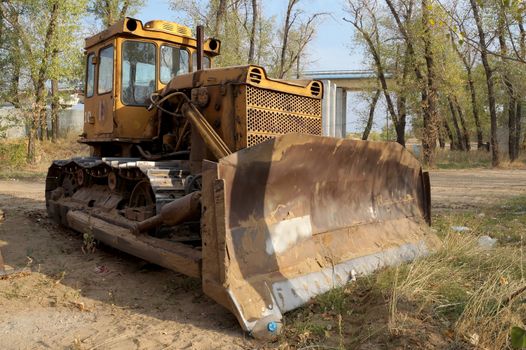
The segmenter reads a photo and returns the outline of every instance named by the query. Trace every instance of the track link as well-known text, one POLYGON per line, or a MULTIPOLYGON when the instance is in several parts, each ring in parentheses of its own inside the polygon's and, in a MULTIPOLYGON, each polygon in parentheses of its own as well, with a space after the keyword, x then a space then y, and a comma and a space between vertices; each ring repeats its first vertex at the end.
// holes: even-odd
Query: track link
POLYGON ((190 174, 187 161, 181 160, 155 161, 147 161, 136 158, 112 158, 80 157, 67 160, 55 160, 49 169, 46 181, 46 204, 49 215, 57 221, 64 223, 62 218, 70 208, 90 210, 94 208, 107 213, 113 212, 134 220, 142 220, 159 212, 166 203, 185 195, 189 185, 194 179, 190 174), (141 196, 150 197, 144 193, 151 191, 152 202, 141 200, 141 196), (152 206, 149 211, 135 206, 152 206), (128 214, 134 210, 139 213, 134 217, 128 214))

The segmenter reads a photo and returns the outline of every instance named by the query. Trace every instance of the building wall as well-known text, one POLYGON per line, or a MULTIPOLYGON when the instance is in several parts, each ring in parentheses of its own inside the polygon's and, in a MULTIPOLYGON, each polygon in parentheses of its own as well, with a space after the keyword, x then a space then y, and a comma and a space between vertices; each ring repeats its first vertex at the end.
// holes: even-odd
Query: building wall
MULTIPOLYGON (((25 137, 28 135, 29 128, 25 126, 20 111, 11 106, 9 106, 0 108, 0 138, 4 138, 11 139, 25 137)), ((78 104, 69 108, 63 109, 59 112, 59 136, 63 137, 69 134, 79 134, 83 131, 84 117, 84 104, 78 104)), ((47 119, 48 129, 51 130, 51 121, 50 112, 48 108, 47 119)))

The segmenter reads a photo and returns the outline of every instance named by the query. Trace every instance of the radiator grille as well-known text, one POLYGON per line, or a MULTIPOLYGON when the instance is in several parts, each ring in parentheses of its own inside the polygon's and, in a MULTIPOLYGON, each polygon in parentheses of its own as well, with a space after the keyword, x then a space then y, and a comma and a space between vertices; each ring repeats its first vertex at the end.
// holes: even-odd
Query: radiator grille
POLYGON ((280 135, 290 133, 300 133, 317 135, 321 135, 322 131, 321 112, 321 100, 319 99, 284 93, 247 86, 247 146, 249 147, 263 142, 280 135))
POLYGON ((321 134, 321 125, 319 117, 311 117, 266 110, 256 109, 252 108, 248 110, 248 121, 247 125, 249 131, 272 133, 273 134, 298 133, 312 134, 317 135, 321 134))
POLYGON ((269 140, 275 137, 277 135, 262 135, 248 133, 248 145, 249 147, 269 140))
POLYGON ((262 108, 279 110, 285 112, 289 112, 309 115, 314 116, 321 116, 321 100, 313 98, 284 93, 247 86, 247 102, 250 107, 260 107, 262 108))

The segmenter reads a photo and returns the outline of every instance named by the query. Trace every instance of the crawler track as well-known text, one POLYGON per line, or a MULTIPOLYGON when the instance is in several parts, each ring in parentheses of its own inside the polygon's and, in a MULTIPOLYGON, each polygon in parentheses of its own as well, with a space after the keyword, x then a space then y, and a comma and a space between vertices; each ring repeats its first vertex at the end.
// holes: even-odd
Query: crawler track
POLYGON ((107 158, 83 157, 66 160, 55 160, 49 169, 46 181, 46 205, 49 215, 58 223, 66 224, 64 219, 68 209, 82 210, 88 212, 95 212, 114 216, 116 221, 122 218, 134 221, 141 221, 158 213, 166 203, 184 195, 193 187, 197 186, 198 178, 189 175, 188 162, 183 160, 157 161, 145 161, 138 158, 107 158))

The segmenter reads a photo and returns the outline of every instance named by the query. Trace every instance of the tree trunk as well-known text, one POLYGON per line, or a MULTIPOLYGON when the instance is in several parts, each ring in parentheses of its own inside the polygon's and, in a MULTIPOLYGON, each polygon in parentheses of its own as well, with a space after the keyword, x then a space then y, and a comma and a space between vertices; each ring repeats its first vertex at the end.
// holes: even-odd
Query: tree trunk
POLYGON ((288 46, 288 38, 291 27, 292 26, 291 19, 294 7, 299 0, 289 0, 286 13, 282 36, 281 51, 280 55, 278 75, 279 78, 283 78, 285 73, 286 50, 288 46))
POLYGON ((500 165, 500 156, 498 147, 497 132, 497 121, 496 104, 493 77, 493 72, 489 64, 487 44, 484 30, 479 12, 479 8, 476 0, 470 0, 471 9, 476 23, 479 39, 479 48, 486 78, 486 82, 488 93, 488 102, 490 113, 490 122, 491 126, 490 135, 490 141, 492 156, 492 166, 496 167, 500 165))
POLYGON ((248 63, 250 64, 254 63, 255 55, 256 32, 256 30, 258 19, 258 6, 257 1, 259 0, 252 0, 252 24, 251 29, 249 46, 248 63))
MULTIPOLYGON (((483 136, 481 124, 480 119, 478 113, 478 106, 476 96, 476 92, 473 79, 472 72, 472 67, 465 55, 461 53, 452 36, 451 37, 451 42, 453 47, 462 61, 466 70, 468 79, 468 85, 470 93, 472 112, 476 128, 477 140, 477 149, 481 149, 484 147, 483 142, 483 136)), ((468 136, 465 140, 469 140, 468 136)), ((468 145, 468 149, 470 149, 470 145, 468 145)))
POLYGON ((458 121, 455 108, 451 99, 452 98, 448 96, 448 103, 450 110, 454 128, 455 130, 456 136, 455 141, 456 139, 455 145, 456 143, 455 149, 458 149, 463 151, 465 150, 464 145, 465 145, 462 134, 461 133, 458 121))
POLYGON ((37 128, 35 122, 35 116, 33 115, 31 119, 28 137, 28 138, 27 161, 32 164, 34 164, 36 160, 36 149, 35 145, 37 137, 37 128))
POLYGON ((484 149, 482 128, 478 112, 478 106, 476 98, 476 92, 472 75, 471 67, 466 66, 468 77, 468 84, 470 92, 472 109, 472 112, 476 128, 477 138, 477 149, 484 149))
POLYGON ((406 104, 406 93, 404 90, 406 86, 407 81, 407 77, 409 73, 410 64, 411 64, 406 45, 406 49, 404 53, 404 63, 400 87, 402 87, 402 90, 398 92, 397 99, 397 105, 398 123, 394 125, 397 133, 397 142, 405 148, 405 132, 407 111, 406 104))
POLYGON ((44 106, 41 110, 40 115, 40 139, 41 141, 45 140, 49 140, 48 126, 47 119, 47 109, 45 103, 44 106))
POLYGON ((51 93, 52 97, 51 108, 51 118, 52 138, 52 142, 56 142, 58 138, 59 130, 59 107, 58 84, 58 80, 54 78, 51 82, 51 93))
MULTIPOLYGON (((516 157, 518 158, 520 154, 521 146, 520 141, 522 133, 522 99, 518 99, 517 103, 516 112, 516 135, 514 149, 515 147, 516 157)), ((525 139, 526 141, 526 136, 525 139)))
POLYGON ((398 143, 404 147, 406 146, 405 143, 405 132, 406 122, 405 115, 404 115, 395 126, 396 135, 397 139, 397 143, 398 143))
MULTIPOLYGON (((515 161, 517 157, 515 146, 517 134, 516 131, 516 108, 517 104, 514 90, 515 90, 510 78, 506 61, 502 60, 503 71, 502 74, 508 97, 507 107, 508 113, 508 155, 511 162, 515 161)), ((505 57, 508 53, 505 35, 505 16, 504 9, 501 7, 499 11, 498 28, 498 39, 500 47, 500 52, 505 57)))
POLYGON ((453 134, 446 120, 444 120, 443 124, 450 141, 450 150, 456 150, 457 148, 453 135, 453 134))
POLYGON ((434 55, 432 49, 432 37, 429 21, 429 7, 428 0, 422 0, 422 23, 424 27, 423 42, 424 40, 424 56, 426 63, 427 74, 426 85, 426 94, 422 95, 427 98, 423 101, 424 129, 423 136, 424 162, 430 166, 434 166, 435 159, 435 152, 438 129, 438 115, 437 111, 438 99, 438 95, 435 78, 435 72, 434 55))
POLYGON ((126 17, 130 3, 129 4, 129 0, 124 0, 123 3, 122 7, 120 11, 118 20, 123 19, 125 17, 126 17))
MULTIPOLYGON (((514 146, 516 151, 517 157, 519 156, 521 149, 520 141, 522 133, 522 104, 524 100, 524 95, 520 89, 517 97, 516 120, 516 143, 514 146)), ((520 34, 520 38, 519 42, 520 46, 520 51, 521 59, 525 60, 526 56, 526 32, 523 23, 523 19, 522 14, 519 18, 518 25, 520 34)))
POLYGON ((461 107, 456 96, 454 96, 453 99, 454 104, 456 108, 462 130, 463 140, 464 144, 464 148, 466 151, 470 151, 471 147, 470 142, 470 138, 463 112, 461 107))
POLYGON ((362 140, 367 140, 369 136, 370 132, 372 128, 374 116, 375 109, 381 92, 380 90, 377 90, 373 96, 371 101, 367 123, 364 131, 362 135, 362 140))
MULTIPOLYGON (((404 102, 403 114, 403 118, 400 118, 400 108, 397 115, 390 93, 388 89, 387 82, 385 75, 385 71, 379 50, 375 44, 379 44, 379 38, 375 36, 374 41, 369 32, 368 32, 355 21, 349 21, 362 35, 373 58, 375 66, 377 78, 379 82, 384 95, 389 115, 395 127, 397 134, 397 140, 401 145, 405 147, 405 104, 404 102), (403 124, 401 120, 401 119, 403 119, 403 124)), ((376 29, 376 18, 373 14, 373 24, 376 29)), ((377 28, 374 32, 378 33, 377 28)))
POLYGON ((228 0, 219 0, 218 8, 217 8, 214 28, 214 32, 213 34, 215 38, 220 37, 226 12, 226 1, 228 0))
POLYGON ((508 137, 508 153, 510 161, 512 162, 516 160, 518 156, 516 148, 517 140, 519 136, 517 132, 516 109, 517 105, 516 100, 514 96, 512 96, 513 92, 513 85, 506 83, 506 85, 508 92, 508 128, 509 132, 508 137))
POLYGON ((20 49, 17 41, 14 46, 11 50, 13 51, 13 57, 16 58, 12 60, 12 71, 9 88, 9 102, 16 108, 20 108, 20 101, 19 97, 20 89, 21 64, 20 53, 20 49))
POLYGON ((439 129, 438 137, 439 145, 439 146, 441 149, 445 149, 444 131, 444 127, 443 127, 439 129))

